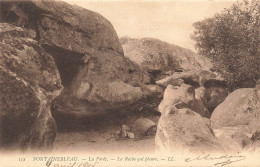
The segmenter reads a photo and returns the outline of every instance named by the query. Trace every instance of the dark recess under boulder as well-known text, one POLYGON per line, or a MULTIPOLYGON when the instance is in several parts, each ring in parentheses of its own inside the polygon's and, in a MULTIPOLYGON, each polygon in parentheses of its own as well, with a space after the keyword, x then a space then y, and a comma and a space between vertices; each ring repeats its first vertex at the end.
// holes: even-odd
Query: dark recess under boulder
POLYGON ((58 69, 61 77, 62 83, 65 87, 69 86, 74 77, 78 72, 79 69, 78 68, 81 63, 83 64, 82 57, 85 55, 80 53, 68 50, 63 49, 65 48, 55 47, 57 46, 42 45, 46 52, 50 54, 54 59, 58 69))

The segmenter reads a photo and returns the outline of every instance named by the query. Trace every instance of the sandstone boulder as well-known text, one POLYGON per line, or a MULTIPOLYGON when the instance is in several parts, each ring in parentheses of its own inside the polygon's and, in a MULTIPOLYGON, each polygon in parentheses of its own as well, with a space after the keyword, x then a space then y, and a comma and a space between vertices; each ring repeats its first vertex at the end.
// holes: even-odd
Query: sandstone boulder
POLYGON ((238 126, 234 126, 224 127, 217 129, 213 129, 215 136, 219 141, 223 148, 224 148, 231 153, 231 152, 238 153, 236 152, 241 152, 242 150, 246 150, 250 148, 252 143, 252 140, 249 138, 252 136, 252 132, 249 130, 248 126, 242 125, 238 126))
POLYGON ((131 127, 132 131, 134 132, 135 136, 140 137, 146 136, 147 135, 151 135, 155 134, 156 130, 156 124, 154 122, 147 118, 140 118, 133 122, 133 123, 131 127))
POLYGON ((252 120, 256 120, 260 121, 260 116, 259 118, 260 112, 260 90, 257 88, 241 88, 243 89, 238 89, 228 95, 224 102, 217 106, 217 107, 213 112, 211 118, 210 118, 212 122, 214 128, 218 128, 228 126, 245 125, 249 125, 252 120))
POLYGON ((186 84, 183 84, 179 87, 171 85, 168 85, 164 92, 163 99, 158 108, 161 113, 168 110, 167 109, 175 108, 180 109, 185 108, 189 108, 194 111, 200 114, 204 117, 208 117, 210 116, 209 112, 200 99, 195 99, 195 92, 194 88, 190 85, 186 84))
POLYGON ((198 99, 193 99, 195 100, 190 101, 187 103, 185 103, 181 102, 175 105, 176 108, 179 109, 183 108, 187 108, 191 109, 202 116, 203 117, 210 118, 210 114, 208 110, 204 105, 202 101, 198 99))
POLYGON ((32 0, 26 1, 13 1, 1 1, 1 21, 11 23, 21 27, 25 27, 37 31, 36 38, 40 43, 52 46, 56 46, 61 48, 79 53, 86 53, 91 54, 95 50, 105 50, 110 49, 123 54, 123 50, 116 33, 111 23, 99 14, 77 6, 73 6, 61 1, 56 1, 42 0, 36 1, 32 0))
POLYGON ((223 151, 218 141, 214 136, 212 129, 208 126, 207 122, 199 114, 189 109, 186 108, 182 109, 173 109, 169 112, 164 111, 158 123, 156 136, 155 141, 156 148, 158 151, 162 150, 172 152, 170 153, 185 151, 196 153, 200 153, 215 152, 223 151))
POLYGON ((163 78, 166 76, 178 71, 185 71, 196 70, 204 68, 207 69, 211 67, 210 63, 201 57, 190 50, 165 42, 161 41, 157 39, 147 38, 139 39, 123 38, 121 40, 125 54, 125 56, 135 62, 143 68, 146 71, 150 73, 157 79, 163 78))
POLYGON ((195 93, 194 89, 191 85, 185 84, 183 84, 179 87, 171 85, 168 85, 164 92, 163 99, 163 100, 160 105, 159 108, 160 111, 163 111, 165 107, 164 104, 167 105, 174 105, 180 102, 188 103, 193 100, 195 99, 195 93))
POLYGON ((51 103, 54 98, 59 95, 62 88, 60 77, 53 58, 45 52, 43 48, 39 46, 37 42, 31 38, 31 33, 23 28, 17 27, 13 25, 5 23, 0 23, 0 49, 1 51, 0 58, 0 115, 1 147, 11 147, 23 149, 31 148, 46 149, 51 147, 56 135, 56 123, 52 116, 50 109, 51 103))
POLYGON ((196 71, 191 71, 179 73, 175 73, 170 76, 160 80, 156 81, 157 84, 161 86, 166 86, 170 84, 175 86, 179 86, 183 83, 193 86, 195 89, 195 98, 202 101, 205 106, 208 110, 212 112, 216 107, 218 105, 222 102, 223 102, 227 95, 227 86, 225 81, 219 76, 212 72, 205 70, 194 70, 196 71))

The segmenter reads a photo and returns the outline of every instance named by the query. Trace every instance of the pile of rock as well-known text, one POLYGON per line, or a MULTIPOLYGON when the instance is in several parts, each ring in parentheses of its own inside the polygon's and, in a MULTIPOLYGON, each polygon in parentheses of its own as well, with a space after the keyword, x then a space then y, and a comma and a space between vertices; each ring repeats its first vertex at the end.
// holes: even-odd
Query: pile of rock
POLYGON ((228 95, 226 99, 219 105, 215 108, 210 118, 210 119, 205 118, 205 115, 202 109, 197 110, 188 105, 180 105, 183 107, 178 107, 178 103, 181 102, 187 104, 194 99, 194 92, 191 86, 183 84, 179 87, 168 85, 164 94, 164 98, 159 107, 159 109, 162 114, 158 124, 155 142, 157 150, 166 150, 172 152, 186 151, 199 153, 212 152, 240 152, 244 150, 251 151, 259 150, 259 145, 260 141, 259 134, 260 126, 259 122, 260 108, 260 88, 248 88, 238 89, 228 95))
POLYGON ((203 102, 204 106, 208 109, 211 114, 215 108, 222 102, 224 101, 228 94, 226 82, 221 77, 214 73, 206 70, 196 70, 194 71, 185 72, 179 73, 175 73, 172 75, 161 80, 156 81, 157 84, 164 87, 168 85, 179 86, 180 86, 184 83, 189 85, 193 87, 195 90, 195 99, 200 100, 203 102))

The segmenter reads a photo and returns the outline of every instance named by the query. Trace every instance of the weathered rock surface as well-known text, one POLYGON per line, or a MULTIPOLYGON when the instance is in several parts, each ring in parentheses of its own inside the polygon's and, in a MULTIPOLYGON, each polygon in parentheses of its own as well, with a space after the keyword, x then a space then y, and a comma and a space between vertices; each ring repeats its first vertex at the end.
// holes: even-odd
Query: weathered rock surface
POLYGON ((260 92, 259 88, 241 88, 243 89, 238 89, 228 95, 224 102, 217 106, 217 107, 213 112, 210 119, 211 119, 214 128, 218 128, 228 126, 244 125, 248 125, 252 122, 250 121, 256 120, 260 121, 260 92))
POLYGON ((0 21, 7 22, 29 29, 39 43, 54 58, 60 74, 62 82, 65 88, 62 94, 55 101, 53 108, 55 119, 60 119, 60 114, 69 114, 69 118, 73 115, 82 115, 86 116, 99 115, 105 114, 107 109, 112 109, 122 107, 136 102, 143 98, 162 93, 158 90, 145 85, 150 83, 150 78, 147 72, 145 72, 136 64, 124 56, 123 50, 117 35, 112 25, 109 21, 99 14, 77 6, 73 6, 61 1, 50 1, 46 0, 32 1, 1 1, 1 14, 0 21))
POLYGON ((159 39, 145 38, 141 39, 121 38, 121 40, 125 54, 125 56, 129 58, 136 63, 142 67, 145 71, 149 72, 154 75, 154 77, 158 79, 163 77, 169 75, 175 71, 185 71, 196 70, 204 68, 206 69, 211 65, 207 62, 201 57, 190 50, 165 42, 158 40, 159 39))
POLYGON ((189 71, 185 72, 175 73, 163 79, 156 81, 157 84, 161 86, 166 86, 170 84, 175 86, 179 86, 183 83, 188 84, 194 87, 195 89, 195 98, 202 101, 206 108, 211 112, 222 102, 223 102, 227 95, 227 86, 225 81, 218 75, 212 72, 205 70, 192 70, 194 71, 189 71))
POLYGON ((36 37, 41 44, 56 46, 68 50, 84 54, 88 53, 91 54, 95 50, 105 50, 110 49, 123 54, 123 50, 116 33, 111 23, 99 14, 80 7, 70 5, 61 1, 52 1, 44 0, 36 1, 32 0, 30 1, 1 1, 1 21, 12 23, 22 27, 26 27, 32 29, 37 32, 36 37))
POLYGON ((248 126, 250 127, 248 128, 252 131, 255 131, 260 130, 260 122, 258 118, 253 118, 250 122, 248 126))
POLYGON ((187 84, 183 84, 179 87, 171 85, 168 85, 164 92, 163 99, 158 108, 160 112, 164 112, 168 110, 168 109, 177 108, 177 109, 188 108, 198 113, 204 117, 209 117, 210 115, 208 110, 207 109, 203 104, 201 100, 197 99, 195 99, 195 91, 193 86, 187 84))
POLYGON ((150 85, 147 85, 148 91, 149 89, 149 94, 152 94, 153 97, 162 97, 163 95, 164 90, 159 86, 157 85, 148 84, 150 85))
POLYGON ((72 92, 73 96, 81 100, 86 100, 92 103, 110 103, 110 105, 122 103, 130 104, 141 99, 144 95, 144 91, 142 87, 146 87, 143 83, 143 74, 138 67, 128 60, 122 56, 118 55, 113 52, 107 51, 89 58, 88 63, 85 63, 79 70, 79 71, 72 81, 70 88, 70 92, 72 92))
POLYGON ((51 147, 56 135, 56 124, 51 114, 50 108, 52 100, 57 96, 58 96, 62 88, 60 77, 56 66, 52 57, 44 51, 44 49, 38 45, 37 41, 33 40, 30 32, 26 30, 7 23, 0 23, 0 49, 1 51, 0 58, 0 115, 1 147, 19 147, 20 149, 35 148, 47 149, 51 147))
POLYGON ((226 148, 227 151, 236 153, 246 149, 248 149, 251 147, 252 141, 250 138, 251 137, 253 133, 249 130, 248 126, 242 125, 238 126, 234 126, 224 127, 217 129, 213 129, 215 136, 219 141, 224 148, 226 148))
MULTIPOLYGON (((159 110, 162 114, 157 125, 157 130, 155 142, 158 150, 168 151, 172 153, 182 151, 206 153, 207 152, 223 152, 235 153, 243 151, 252 151, 259 150, 259 136, 257 132, 259 131, 259 96, 260 98, 259 88, 241 89, 234 92, 227 97, 225 101, 216 108, 218 116, 212 115, 211 119, 205 118, 210 116, 209 112, 203 104, 202 99, 206 97, 207 91, 212 92, 224 89, 219 87, 210 87, 208 88, 200 87, 201 90, 196 92, 202 92, 199 96, 199 98, 195 98, 195 90, 191 85, 183 84, 179 87, 179 86, 168 85, 165 90, 162 102, 159 106, 159 110), (223 103, 227 103, 224 106, 223 103), (222 104, 223 106, 219 108, 222 104)), ((210 100, 211 96, 207 98, 210 100)), ((218 98, 215 99, 217 102, 218 98)))
POLYGON ((163 112, 158 124, 156 136, 155 141, 156 149, 160 151, 161 150, 168 151, 172 153, 176 152, 185 151, 196 153, 204 153, 209 151, 212 152, 216 151, 217 152, 224 150, 218 142, 217 138, 214 137, 214 133, 208 125, 206 121, 197 113, 189 109, 185 108, 183 109, 172 109, 168 112, 163 112))
POLYGON ((179 87, 171 85, 168 85, 164 92, 163 99, 163 100, 159 106, 159 110, 162 111, 163 111, 165 107, 173 105, 172 106, 180 102, 188 103, 193 100, 195 99, 195 94, 194 89, 192 86, 185 84, 183 84, 179 87))
POLYGON ((156 130, 156 124, 154 122, 147 118, 141 118, 137 119, 134 123, 133 121, 133 125, 131 125, 131 128, 135 135, 135 136, 139 137, 142 137, 147 135, 151 135, 155 134, 156 130))
POLYGON ((223 127, 215 129, 212 129, 211 122, 208 118, 202 117, 198 114, 191 110, 186 108, 181 109, 171 108, 172 109, 167 108, 163 113, 160 118, 158 125, 157 130, 155 141, 157 151, 167 151, 171 153, 185 151, 183 152, 200 153, 234 153, 246 151, 249 152, 256 151, 260 151, 260 136, 259 130, 255 131, 251 129, 248 125, 242 125, 223 127))
POLYGON ((215 73, 205 70, 193 70, 191 71, 175 73, 174 73, 170 76, 166 77, 163 79, 156 81, 157 84, 163 86, 167 86, 168 84, 177 85, 175 84, 179 82, 179 80, 183 80, 184 82, 185 83, 193 86, 197 88, 201 86, 206 87, 204 88, 213 87, 225 87, 226 85, 225 81, 220 76, 215 74, 215 73))

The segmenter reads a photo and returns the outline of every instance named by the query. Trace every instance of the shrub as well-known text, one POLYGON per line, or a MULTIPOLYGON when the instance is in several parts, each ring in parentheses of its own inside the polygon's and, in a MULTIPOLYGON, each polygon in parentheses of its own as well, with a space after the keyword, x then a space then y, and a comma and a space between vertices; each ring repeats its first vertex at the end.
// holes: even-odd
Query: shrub
POLYGON ((195 42, 195 47, 199 54, 203 55, 209 58, 213 61, 214 67, 228 82, 230 87, 243 87, 243 83, 247 82, 251 82, 258 78, 259 78, 260 72, 260 4, 259 0, 247 1, 249 0, 245 0, 242 2, 236 2, 229 8, 217 14, 211 18, 207 18, 202 21, 197 22, 193 24, 195 29, 191 37, 195 42))

